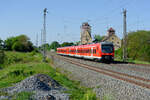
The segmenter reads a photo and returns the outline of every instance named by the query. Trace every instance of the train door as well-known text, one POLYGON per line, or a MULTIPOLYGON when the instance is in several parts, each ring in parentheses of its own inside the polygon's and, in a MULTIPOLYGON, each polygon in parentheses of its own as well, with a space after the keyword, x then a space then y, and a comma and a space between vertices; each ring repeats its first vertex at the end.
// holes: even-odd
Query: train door
POLYGON ((75 50, 75 55, 77 55, 77 48, 75 48, 76 52, 75 50))
POLYGON ((96 56, 96 47, 93 47, 93 56, 96 56))
POLYGON ((93 58, 93 47, 91 47, 91 55, 93 58))
POLYGON ((89 47, 88 49, 87 47, 87 52, 88 56, 91 56, 91 47, 89 47))

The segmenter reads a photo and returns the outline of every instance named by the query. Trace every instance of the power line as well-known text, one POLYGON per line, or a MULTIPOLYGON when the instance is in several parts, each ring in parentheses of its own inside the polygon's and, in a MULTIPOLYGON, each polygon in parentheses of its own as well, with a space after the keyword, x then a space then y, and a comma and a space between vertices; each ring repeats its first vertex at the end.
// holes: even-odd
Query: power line
MULTIPOLYGON (((112 16, 116 11, 121 10, 123 7, 125 7, 126 5, 130 5, 131 3, 133 3, 134 0, 132 0, 132 2, 131 2, 131 0, 129 0, 127 1, 127 0, 122 0, 119 3, 122 3, 122 4, 120 5, 119 6, 111 10, 112 11, 106 12, 103 16, 100 16, 99 18, 95 19, 95 21, 93 21, 94 23, 102 23, 105 22, 105 20, 108 20, 108 18, 111 18, 112 16), (98 21, 98 20, 103 20, 103 21, 98 21), (126 1, 124 2, 124 1, 126 1), (123 3, 122 2, 123 2, 123 3)), ((113 2, 111 1, 111 2, 113 2)))

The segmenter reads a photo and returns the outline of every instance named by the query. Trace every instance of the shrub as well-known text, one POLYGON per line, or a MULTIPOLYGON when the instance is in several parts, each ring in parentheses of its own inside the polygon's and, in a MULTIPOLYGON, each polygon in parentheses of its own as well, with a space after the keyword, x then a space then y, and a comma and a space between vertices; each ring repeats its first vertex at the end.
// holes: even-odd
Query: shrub
MULTIPOLYGON (((127 41, 127 57, 131 60, 136 60, 145 61, 149 61, 150 63, 150 42, 149 44, 150 40, 150 31, 139 31, 135 32, 131 32, 128 34, 127 41)), ((124 48, 121 48, 115 51, 115 57, 120 58, 118 59, 122 58, 123 53, 122 50, 124 48)))
POLYGON ((26 35, 20 35, 16 37, 11 37, 6 40, 5 39, 4 45, 5 43, 5 49, 7 50, 11 50, 23 52, 29 52, 33 50, 33 48, 34 50, 33 45, 30 40, 26 35))
POLYGON ((4 63, 5 55, 4 51, 2 50, 0 50, 0 64, 3 64, 4 63))

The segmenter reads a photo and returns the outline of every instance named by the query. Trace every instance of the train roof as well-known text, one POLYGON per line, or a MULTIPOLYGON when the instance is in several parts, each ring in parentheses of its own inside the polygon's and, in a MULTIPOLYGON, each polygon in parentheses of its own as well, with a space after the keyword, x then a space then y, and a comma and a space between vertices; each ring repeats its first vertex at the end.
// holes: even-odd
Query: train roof
POLYGON ((67 47, 72 48, 78 47, 77 48, 83 47, 94 46, 96 46, 101 44, 112 45, 114 44, 111 42, 101 42, 99 43, 95 43, 84 45, 73 46, 69 46, 57 48, 58 49, 62 48, 60 49, 69 48, 67 47))
POLYGON ((101 44, 112 45, 114 44, 111 42, 101 42, 101 44))

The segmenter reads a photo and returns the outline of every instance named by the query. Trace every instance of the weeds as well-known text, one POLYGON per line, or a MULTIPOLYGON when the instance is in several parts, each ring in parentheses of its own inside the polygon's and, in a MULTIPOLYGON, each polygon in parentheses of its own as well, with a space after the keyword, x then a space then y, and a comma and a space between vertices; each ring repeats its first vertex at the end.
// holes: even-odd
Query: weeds
POLYGON ((31 96, 34 94, 31 92, 21 92, 13 96, 13 99, 16 100, 33 100, 31 96))
MULTIPOLYGON (((9 52, 8 51, 7 55, 7 61, 4 63, 6 64, 4 68, 1 70, 0 71, 0 88, 2 88, 6 87, 11 86, 15 83, 19 82, 32 75, 37 74, 46 74, 53 78, 54 79, 58 82, 63 86, 67 88, 68 90, 69 91, 65 91, 70 94, 70 96, 71 100, 97 100, 96 97, 96 95, 91 89, 83 87, 80 86, 80 82, 76 81, 69 80, 69 78, 67 77, 69 73, 63 74, 60 73, 61 70, 58 68, 55 69, 51 67, 49 63, 43 63, 42 61, 42 57, 40 54, 28 53, 9 52)), ((15 96, 17 99, 18 100, 26 100, 23 98, 27 98, 31 96, 30 93, 23 92, 23 93, 16 94, 15 96)), ((49 60, 48 60, 49 62, 51 61, 49 60)))

